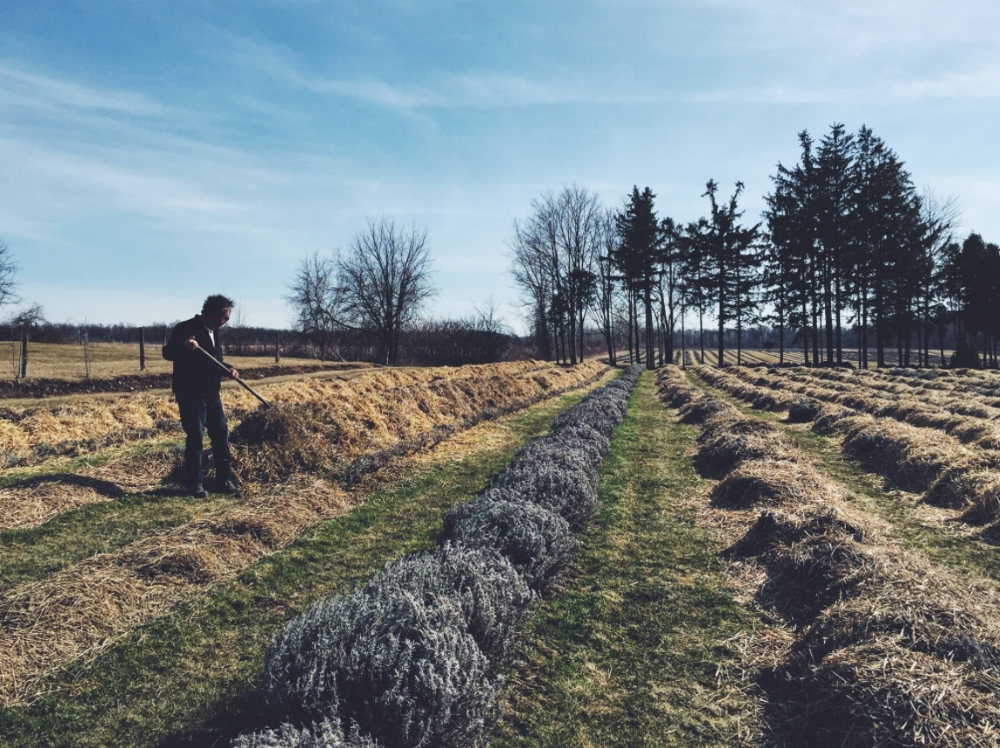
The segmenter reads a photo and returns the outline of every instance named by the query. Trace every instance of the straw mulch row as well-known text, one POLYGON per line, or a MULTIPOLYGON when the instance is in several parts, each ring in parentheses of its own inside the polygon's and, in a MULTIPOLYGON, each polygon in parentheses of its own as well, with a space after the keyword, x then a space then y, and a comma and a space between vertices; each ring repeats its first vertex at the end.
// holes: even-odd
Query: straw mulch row
POLYGON ((450 370, 449 375, 420 372, 384 372, 340 383, 335 394, 250 413, 234 430, 231 439, 237 473, 243 481, 275 481, 302 469, 342 478, 364 471, 367 466, 356 462, 363 455, 366 462, 378 462, 376 455, 386 456, 427 447, 451 433, 528 406, 573 387, 595 381, 609 370, 596 360, 570 368, 553 366, 529 368, 520 363, 450 370))
POLYGON ((117 552, 96 556, 39 581, 23 585, 0 597, 0 703, 7 705, 29 702, 41 695, 40 684, 46 675, 79 658, 92 657, 138 625, 163 614, 177 603, 203 593, 211 585, 232 577, 262 557, 285 546, 312 525, 346 510, 352 501, 345 491, 327 482, 303 476, 243 503, 161 534, 145 538, 117 552))
MULTIPOLYGON (((973 397, 944 396, 939 392, 917 392, 906 387, 890 385, 883 389, 871 385, 873 378, 864 373, 837 369, 812 371, 776 370, 765 373, 758 370, 736 368, 727 371, 725 376, 737 378, 747 385, 764 389, 763 396, 778 394, 786 398, 793 392, 813 398, 850 407, 878 417, 887 417, 916 426, 942 430, 953 435, 961 441, 986 450, 1000 450, 1000 411, 973 397)), ((745 400, 739 386, 733 384, 733 394, 745 400)))
MULTIPOLYGON (((787 409, 796 398, 791 394, 775 390, 771 391, 760 387, 755 383, 745 383, 738 377, 729 373, 729 369, 719 369, 708 367, 698 367, 696 371, 699 377, 713 385, 724 389, 730 394, 760 410, 780 411, 787 409)), ((737 371, 744 367, 736 367, 737 371)))
MULTIPOLYGON (((69 402, 49 403, 42 401, 29 407, 0 406, 0 469, 34 464, 54 456, 85 454, 115 444, 126 443, 179 429, 178 413, 171 392, 160 390, 115 397, 80 398, 69 402)), ((256 389, 269 401, 280 404, 338 399, 349 400, 365 393, 400 386, 426 386, 435 381, 451 381, 461 388, 466 382, 493 377, 530 379, 534 375, 549 376, 556 367, 540 362, 523 361, 479 366, 412 370, 387 370, 346 372, 338 378, 307 378, 262 384, 256 389)), ((222 394, 225 409, 235 423, 256 409, 259 403, 243 388, 226 388, 222 394)))
POLYGON ((840 381, 851 381, 864 380, 872 387, 896 394, 913 393, 940 393, 950 397, 963 397, 971 395, 983 399, 989 399, 989 407, 996 408, 1000 407, 1000 376, 996 371, 963 369, 952 370, 944 369, 931 369, 919 370, 900 368, 893 368, 888 370, 869 369, 852 371, 848 370, 832 370, 828 373, 823 373, 825 378, 840 381))
POLYGON ((754 375, 759 386, 780 388, 813 398, 850 407, 878 417, 890 418, 916 426, 941 430, 974 447, 992 451, 1000 451, 1000 425, 997 421, 1000 411, 973 397, 946 397, 936 392, 919 393, 904 389, 899 394, 870 387, 869 378, 863 375, 834 370, 828 371, 823 370, 812 373, 777 372, 770 376, 761 376, 751 372, 734 371, 734 375, 745 381, 754 375))
MULTIPOLYGON (((346 472, 353 462, 365 457, 367 470, 376 467, 388 457, 425 448, 458 429, 518 409, 599 378, 607 369, 596 361, 572 368, 523 362, 451 369, 367 372, 349 380, 307 380, 279 383, 261 389, 278 404, 270 410, 239 410, 255 408, 255 403, 240 402, 231 420, 239 422, 232 435, 236 468, 243 480, 272 481, 283 479, 297 470, 306 469, 332 475, 346 472)), ((83 467, 71 473, 41 475, 0 488, 0 529, 33 527, 78 506, 110 500, 119 496, 152 491, 173 481, 178 454, 160 452, 112 460, 99 466, 83 467)), ((225 391, 226 402, 245 392, 225 391)))
MULTIPOLYGON (((789 421, 802 422, 813 421, 813 430, 823 435, 840 437, 841 449, 867 469, 885 477, 902 490, 923 495, 924 500, 933 505, 962 511, 961 520, 977 526, 1000 522, 1000 460, 990 452, 968 447, 952 436, 937 430, 915 426, 894 419, 875 416, 844 406, 828 405, 822 408, 809 400, 793 402, 789 408, 789 421)), ((727 374, 711 376, 712 384, 727 392, 732 392, 731 381, 741 375, 727 374)), ((1000 523, 984 530, 984 537, 992 540, 1000 534, 1000 523)), ((820 389, 806 387, 802 391, 822 400, 826 399, 820 389)), ((837 402, 857 402, 863 395, 832 398, 837 402)), ((740 381, 739 392, 749 386, 740 381)), ((700 368, 697 375, 705 377, 706 371, 700 368)))
POLYGON ((724 555, 740 584, 751 584, 750 603, 786 626, 786 635, 763 636, 754 643, 750 664, 762 704, 764 744, 841 746, 1000 745, 1000 628, 996 621, 998 597, 994 588, 935 566, 919 555, 902 550, 892 539, 891 528, 846 504, 842 488, 828 480, 773 424, 751 425, 732 407, 706 408, 711 397, 684 390, 675 373, 660 375, 661 389, 667 402, 683 399, 680 418, 702 422, 694 459, 698 465, 707 465, 722 479, 711 488, 706 514, 725 540, 724 555))
MULTIPOLYGON (((113 553, 96 556, 38 582, 26 584, 0 596, 0 650, 7 654, 0 662, 0 704, 24 703, 38 697, 45 676, 72 661, 94 656, 137 625, 162 614, 178 602, 201 594, 207 587, 235 575, 264 556, 287 545, 310 526, 346 510, 356 499, 328 475, 314 473, 306 465, 279 484, 256 484, 245 502, 158 535, 146 538, 113 553)), ((478 383, 469 377, 456 383, 438 379, 424 389, 434 389, 433 399, 426 394, 414 408, 424 420, 410 419, 410 429, 448 417, 433 408, 449 408, 464 424, 473 420, 472 402, 499 408, 520 403, 501 392, 504 386, 534 402, 539 392, 552 397, 567 387, 575 388, 604 375, 608 367, 596 363, 569 370, 529 371, 529 385, 514 377, 480 377, 478 383)), ((287 467, 296 464, 305 442, 274 432, 271 452, 289 451, 295 458, 281 458, 287 467)), ((373 389, 367 395, 400 417, 399 401, 406 393, 373 389)), ((339 422, 343 424, 358 418, 386 418, 378 407, 362 401, 339 422)), ((344 451, 386 442, 357 436, 344 451)), ((393 426, 396 435, 406 435, 407 424, 393 426)), ((331 409, 324 413, 335 424, 336 412, 331 409)))

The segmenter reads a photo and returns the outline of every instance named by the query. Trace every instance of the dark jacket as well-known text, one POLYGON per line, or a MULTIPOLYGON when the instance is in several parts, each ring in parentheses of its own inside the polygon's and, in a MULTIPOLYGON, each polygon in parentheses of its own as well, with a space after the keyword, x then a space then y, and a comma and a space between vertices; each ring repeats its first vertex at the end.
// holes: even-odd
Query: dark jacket
POLYGON ((215 343, 214 345, 199 315, 182 322, 175 326, 167 343, 163 346, 162 354, 165 359, 173 362, 172 388, 175 393, 194 394, 217 392, 221 389, 221 380, 224 374, 221 368, 198 350, 188 350, 183 344, 193 336, 200 347, 212 355, 221 362, 223 358, 219 331, 214 331, 215 343))

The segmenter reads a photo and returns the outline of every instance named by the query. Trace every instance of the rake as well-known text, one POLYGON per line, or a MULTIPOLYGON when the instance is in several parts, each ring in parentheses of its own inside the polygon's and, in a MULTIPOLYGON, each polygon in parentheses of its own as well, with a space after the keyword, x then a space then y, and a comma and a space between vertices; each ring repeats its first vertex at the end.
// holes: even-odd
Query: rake
MULTIPOLYGON (((268 409, 272 404, 267 401, 253 389, 241 379, 233 377, 235 381, 249 392, 268 409)), ((201 352, 221 368, 229 374, 230 369, 200 346, 196 349, 201 352)))

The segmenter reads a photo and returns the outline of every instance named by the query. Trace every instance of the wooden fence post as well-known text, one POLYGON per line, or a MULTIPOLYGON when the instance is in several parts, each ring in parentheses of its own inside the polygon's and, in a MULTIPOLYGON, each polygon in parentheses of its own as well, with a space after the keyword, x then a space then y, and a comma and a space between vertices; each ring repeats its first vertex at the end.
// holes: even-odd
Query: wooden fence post
POLYGON ((21 379, 26 378, 27 374, 28 356, 28 335, 25 331, 22 336, 21 366, 21 379))
POLYGON ((280 362, 280 334, 276 332, 275 337, 274 359, 276 364, 280 362))
POLYGON ((146 367, 145 347, 144 338, 144 327, 139 327, 139 349, 140 371, 144 371, 146 367))

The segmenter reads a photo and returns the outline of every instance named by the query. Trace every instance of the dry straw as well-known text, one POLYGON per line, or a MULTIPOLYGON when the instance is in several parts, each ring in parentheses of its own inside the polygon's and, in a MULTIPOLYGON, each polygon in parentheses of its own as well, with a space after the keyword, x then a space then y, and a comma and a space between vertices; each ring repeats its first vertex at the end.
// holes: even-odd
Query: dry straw
MULTIPOLYGON (((38 405, 0 408, 0 455, 8 465, 27 464, 40 461, 51 455, 79 454, 177 429, 177 410, 171 394, 165 390, 112 397, 81 397, 53 404, 40 401, 38 405)), ((439 380, 458 392, 467 383, 486 379, 534 381, 533 387, 557 386, 564 370, 540 362, 512 362, 508 363, 445 369, 345 372, 334 378, 305 377, 294 380, 262 384, 258 387, 268 400, 278 403, 347 399, 396 387, 428 386, 439 380)), ((258 406, 256 400, 242 389, 227 389, 221 394, 225 408, 237 422, 258 406)))
POLYGON ((80 658, 93 656, 137 625, 161 614, 177 603, 202 593, 209 585, 231 578, 255 561, 293 541, 305 529, 326 518, 342 513, 350 504, 348 495, 337 487, 305 476, 260 497, 131 545, 117 552, 96 556, 38 582, 29 583, 0 596, 0 650, 6 654, 0 661, 0 703, 10 705, 34 699, 46 674, 80 658))
MULTIPOLYGON (((232 577, 264 556, 286 546, 311 525, 343 512, 351 503, 350 495, 334 483, 307 471, 323 472, 333 458, 342 464, 363 450, 398 444, 403 436, 445 423, 465 424, 476 421, 477 409, 513 407, 537 397, 545 397, 603 374, 607 368, 595 362, 571 370, 522 364, 450 370, 417 373, 385 372, 358 377, 359 383, 337 383, 338 397, 306 406, 281 406, 271 418, 251 421, 260 431, 245 430, 237 451, 241 458, 274 448, 248 464, 257 477, 285 477, 281 484, 255 487, 247 500, 162 534, 144 539, 115 553, 94 557, 42 580, 13 589, 0 598, 0 650, 6 653, 0 664, 0 702, 6 705, 29 702, 44 692, 45 676, 73 661, 94 656, 137 625, 163 614, 177 603, 203 593, 210 585, 232 577), (325 435, 340 437, 338 442, 323 444, 319 456, 310 442, 325 435), (361 399, 352 406, 346 395, 361 399)), ((303 391, 315 393, 316 383, 293 383, 303 391)))
MULTIPOLYGON (((767 509, 723 555, 739 565, 760 564, 765 573, 755 595, 756 603, 801 628, 790 646, 782 637, 760 637, 752 649, 759 671, 756 681, 763 695, 765 742, 777 745, 997 745, 1000 707, 994 695, 1000 687, 1000 630, 996 617, 998 601, 995 590, 941 568, 889 541, 891 536, 843 505, 837 491, 819 475, 810 491, 795 490, 811 471, 802 454, 793 451, 784 459, 750 457, 732 462, 737 466, 712 492, 716 507, 742 507, 759 503, 780 504, 791 511, 767 509), (816 491, 826 507, 813 510, 808 499, 816 491), (787 480, 771 480, 771 475, 784 471, 787 480)), ((829 413, 828 420, 854 438, 870 460, 875 440, 906 466, 902 477, 916 483, 937 465, 917 440, 894 438, 869 416, 829 413)), ((746 431, 731 414, 723 421, 709 418, 702 445, 720 438, 719 431, 746 431)), ((952 482, 963 479, 956 471, 952 482)))
MULTIPOLYGON (((389 457, 430 446, 457 429, 465 428, 480 419, 515 410, 554 394, 595 380, 607 370, 596 361, 571 369, 544 364, 521 362, 484 366, 399 372, 368 372, 347 380, 301 379, 262 387, 278 405, 270 410, 238 411, 233 419, 238 423, 232 435, 237 469, 244 480, 267 482, 282 480, 298 470, 344 472, 357 458, 387 453, 375 461, 376 468, 389 457)), ((169 480, 177 456, 160 452, 114 459, 98 467, 85 467, 73 472, 16 483, 0 491, 0 529, 36 526, 70 509, 128 494, 153 490, 169 480)), ((139 408, 158 397, 148 392, 137 399, 139 408)), ((226 400, 243 398, 243 391, 223 393, 226 400)), ((103 407, 96 399, 88 402, 91 409, 103 407)), ((73 406, 85 413, 86 400, 73 406)), ((253 408, 248 401, 240 407, 253 408)))

